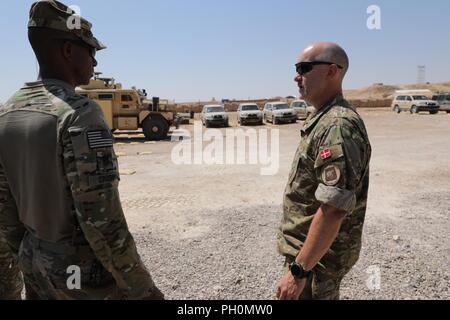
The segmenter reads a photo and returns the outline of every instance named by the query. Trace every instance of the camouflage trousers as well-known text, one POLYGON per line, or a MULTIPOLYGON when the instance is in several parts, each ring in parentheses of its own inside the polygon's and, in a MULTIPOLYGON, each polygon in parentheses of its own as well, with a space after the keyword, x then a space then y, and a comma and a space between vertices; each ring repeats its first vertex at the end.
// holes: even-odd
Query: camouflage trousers
MULTIPOLYGON (((340 285, 342 280, 346 273, 342 272, 334 273, 322 271, 316 268, 308 279, 305 288, 300 296, 299 300, 339 300, 340 294, 340 285)), ((289 265, 295 260, 292 258, 287 258, 287 256, 283 268, 283 274, 289 272, 289 265)))
POLYGON ((39 240, 27 232, 22 243, 19 254, 19 260, 26 287, 27 299, 34 300, 100 300, 108 298, 114 299, 117 294, 117 290, 115 281, 111 274, 106 270, 96 258, 89 246, 74 246, 67 244, 62 244, 50 243, 39 240), (73 281, 77 275, 79 279, 78 285, 73 286, 73 281), (78 273, 73 271, 74 266, 79 271, 78 273))
POLYGON ((7 244, 4 238, 0 235, 0 300, 20 300, 23 287, 23 283, 21 274, 19 269, 17 260, 13 257, 7 244))

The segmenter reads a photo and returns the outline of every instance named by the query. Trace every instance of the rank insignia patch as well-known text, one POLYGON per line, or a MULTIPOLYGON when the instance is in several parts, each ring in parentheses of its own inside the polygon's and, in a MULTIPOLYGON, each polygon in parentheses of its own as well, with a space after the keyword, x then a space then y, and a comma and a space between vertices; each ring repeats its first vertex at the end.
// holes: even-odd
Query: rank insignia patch
POLYGON ((325 185, 330 186, 334 186, 339 182, 341 174, 340 169, 335 165, 329 165, 323 169, 321 178, 325 185))
POLYGON ((114 146, 113 145, 113 139, 112 135, 109 131, 105 130, 97 130, 95 131, 91 131, 87 132, 88 143, 90 149, 106 148, 114 146))

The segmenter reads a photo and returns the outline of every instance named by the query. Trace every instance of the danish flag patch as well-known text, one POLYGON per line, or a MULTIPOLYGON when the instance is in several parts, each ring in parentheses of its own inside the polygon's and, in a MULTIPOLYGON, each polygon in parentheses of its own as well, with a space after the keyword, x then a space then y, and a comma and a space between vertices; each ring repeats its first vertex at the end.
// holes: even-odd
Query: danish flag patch
POLYGON ((330 157, 331 157, 331 150, 328 148, 320 152, 320 156, 322 160, 324 160, 330 157))

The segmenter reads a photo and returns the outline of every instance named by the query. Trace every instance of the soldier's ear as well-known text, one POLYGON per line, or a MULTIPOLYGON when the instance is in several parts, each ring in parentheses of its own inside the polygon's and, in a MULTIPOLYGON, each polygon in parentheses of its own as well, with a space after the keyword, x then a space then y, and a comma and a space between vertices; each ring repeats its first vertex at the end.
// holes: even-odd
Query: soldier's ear
POLYGON ((64 60, 71 61, 73 57, 73 44, 68 41, 66 41, 62 44, 61 49, 61 53, 64 60))
POLYGON ((338 69, 337 65, 333 64, 329 66, 328 72, 328 76, 332 77, 330 78, 335 78, 337 75, 339 70, 338 69))

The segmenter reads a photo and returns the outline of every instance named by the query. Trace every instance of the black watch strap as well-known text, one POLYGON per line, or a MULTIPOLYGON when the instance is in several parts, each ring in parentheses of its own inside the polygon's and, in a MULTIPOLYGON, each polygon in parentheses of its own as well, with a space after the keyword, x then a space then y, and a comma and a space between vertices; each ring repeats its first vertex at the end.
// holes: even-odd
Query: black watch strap
POLYGON ((312 271, 305 271, 303 267, 295 261, 290 265, 290 271, 294 278, 299 279, 303 279, 307 278, 311 275, 312 271))

